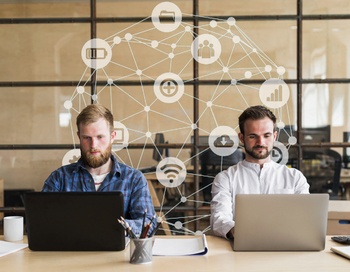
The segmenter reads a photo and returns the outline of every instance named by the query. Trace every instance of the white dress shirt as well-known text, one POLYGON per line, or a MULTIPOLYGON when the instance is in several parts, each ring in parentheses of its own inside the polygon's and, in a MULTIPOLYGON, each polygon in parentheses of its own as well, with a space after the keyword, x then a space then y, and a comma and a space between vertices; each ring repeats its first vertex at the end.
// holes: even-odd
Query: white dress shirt
POLYGON ((234 219, 235 217, 235 194, 309 194, 309 185, 304 175, 299 170, 275 163, 274 161, 266 162, 261 169, 259 164, 248 162, 244 160, 222 172, 216 176, 212 185, 211 220, 211 227, 215 235, 226 237, 226 235, 235 225, 234 219))

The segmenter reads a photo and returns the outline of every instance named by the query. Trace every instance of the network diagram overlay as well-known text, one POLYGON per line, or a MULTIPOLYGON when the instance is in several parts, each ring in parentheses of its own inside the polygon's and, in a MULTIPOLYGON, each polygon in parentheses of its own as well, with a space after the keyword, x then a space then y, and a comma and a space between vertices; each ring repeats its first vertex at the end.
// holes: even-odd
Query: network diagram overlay
MULTIPOLYGON (((261 104, 271 109, 277 116, 277 128, 288 136, 288 145, 276 141, 271 156, 274 161, 285 165, 288 160, 288 148, 296 143, 296 139, 284 125, 292 123, 288 106, 291 91, 283 79, 287 69, 274 63, 244 32, 233 17, 223 19, 199 17, 200 23, 198 27, 182 18, 194 15, 182 13, 178 6, 171 2, 162 2, 154 7, 150 16, 136 23, 130 24, 121 24, 111 36, 104 38, 97 38, 86 41, 81 50, 81 57, 86 66, 79 83, 75 88, 69 100, 64 101, 64 107, 70 115, 77 114, 87 105, 92 102, 102 104, 111 110, 114 116, 114 128, 117 132, 117 137, 113 145, 113 149, 119 161, 140 169, 149 163, 151 150, 145 148, 147 144, 153 145, 160 158, 153 173, 164 190, 158 219, 166 221, 172 228, 173 233, 199 234, 208 232, 210 227, 209 223, 200 229, 195 231, 188 226, 196 221, 209 222, 210 213, 190 216, 172 216, 172 212, 182 206, 211 204, 201 198, 203 186, 196 191, 186 192, 183 188, 187 178, 197 175, 200 181, 203 175, 188 171, 194 158, 209 149, 221 159, 231 155, 239 148, 238 132, 238 115, 250 105, 261 104), (208 146, 196 154, 192 154, 184 147, 186 143, 190 143, 195 130, 207 139, 208 146), (180 143, 180 147, 166 155, 156 146, 155 135, 161 133, 172 143, 180 143), (191 83, 195 80, 212 80, 215 84, 200 86, 199 95, 194 96, 191 83), (163 212, 166 195, 170 191, 178 196, 171 209, 163 212), (88 84, 93 76, 96 81, 106 83, 96 87, 96 92, 92 95, 88 84), (193 100, 199 104, 199 111, 197 121, 193 116, 193 100), (194 59, 198 64, 199 72, 197 78, 193 77, 193 65, 194 59), (246 80, 260 80, 262 84, 245 84, 246 80), (131 149, 127 146, 136 143, 140 145, 139 150, 131 149), (125 81, 137 82, 130 86, 125 81)), ((74 148, 66 153, 62 160, 63 165, 76 161, 80 156, 80 149, 74 148)), ((71 120, 70 128, 75 146, 74 129, 71 120)))

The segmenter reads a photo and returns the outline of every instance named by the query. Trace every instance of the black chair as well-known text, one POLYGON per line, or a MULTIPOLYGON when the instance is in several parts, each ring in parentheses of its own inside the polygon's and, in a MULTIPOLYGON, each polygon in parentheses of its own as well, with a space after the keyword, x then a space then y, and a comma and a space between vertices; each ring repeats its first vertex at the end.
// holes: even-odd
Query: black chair
POLYGON ((237 163, 245 158, 245 155, 239 147, 235 152, 228 156, 221 157, 216 154, 209 148, 204 152, 200 155, 201 167, 201 176, 202 174, 201 183, 201 187, 205 189, 202 190, 204 202, 211 202, 211 184, 218 173, 237 163))
POLYGON ((304 174, 307 179, 310 186, 310 193, 328 193, 331 199, 337 199, 341 188, 340 179, 340 175, 342 164, 342 159, 341 155, 337 152, 333 150, 329 149, 324 150, 320 149, 321 150, 305 150, 303 153, 303 162, 301 166, 301 170, 304 174))

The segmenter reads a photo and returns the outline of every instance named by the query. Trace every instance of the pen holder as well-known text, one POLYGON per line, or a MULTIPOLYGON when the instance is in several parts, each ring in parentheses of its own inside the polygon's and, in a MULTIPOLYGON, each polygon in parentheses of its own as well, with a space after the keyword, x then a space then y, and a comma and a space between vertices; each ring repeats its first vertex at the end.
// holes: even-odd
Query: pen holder
POLYGON ((130 239, 130 263, 133 264, 142 264, 151 263, 152 261, 152 253, 153 241, 153 237, 149 237, 151 238, 134 239, 130 239))

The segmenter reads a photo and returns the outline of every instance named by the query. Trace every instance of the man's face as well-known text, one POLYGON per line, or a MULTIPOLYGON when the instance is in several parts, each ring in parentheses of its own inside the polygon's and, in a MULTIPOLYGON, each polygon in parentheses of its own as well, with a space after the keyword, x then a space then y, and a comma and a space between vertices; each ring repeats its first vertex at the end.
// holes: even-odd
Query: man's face
POLYGON ((81 156, 84 163, 88 166, 92 168, 97 168, 105 164, 109 159, 111 155, 112 144, 114 140, 115 136, 114 130, 111 134, 107 121, 101 118, 97 122, 86 125, 80 124, 78 135, 80 142, 81 156))
POLYGON ((270 160, 269 156, 273 148, 273 145, 277 135, 277 133, 274 129, 274 125, 272 121, 267 117, 263 119, 257 120, 248 119, 244 125, 244 136, 241 132, 239 135, 240 140, 244 145, 246 152, 246 157, 247 161, 256 162, 266 161, 270 160))

